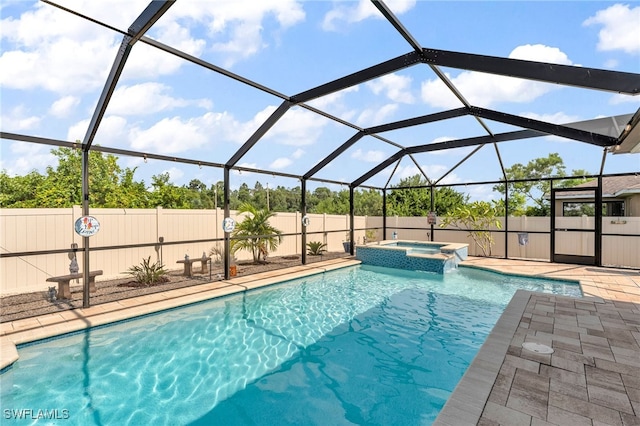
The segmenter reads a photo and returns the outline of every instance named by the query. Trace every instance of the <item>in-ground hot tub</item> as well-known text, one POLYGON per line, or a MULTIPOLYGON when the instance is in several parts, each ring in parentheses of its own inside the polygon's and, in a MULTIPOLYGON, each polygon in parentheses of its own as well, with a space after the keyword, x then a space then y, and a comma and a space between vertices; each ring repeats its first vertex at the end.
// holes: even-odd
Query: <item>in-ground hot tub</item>
POLYGON ((356 258, 364 264, 410 270, 417 270, 440 273, 456 268, 459 262, 465 260, 468 254, 468 244, 456 243, 411 241, 407 240, 386 240, 379 242, 356 246, 356 258))

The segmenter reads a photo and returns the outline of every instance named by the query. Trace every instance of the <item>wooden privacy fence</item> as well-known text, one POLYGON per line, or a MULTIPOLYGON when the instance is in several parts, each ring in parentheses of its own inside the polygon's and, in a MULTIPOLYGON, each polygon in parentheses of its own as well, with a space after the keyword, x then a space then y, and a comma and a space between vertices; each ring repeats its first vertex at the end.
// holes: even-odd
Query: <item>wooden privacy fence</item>
MULTIPOLYGON (((203 210, 180 210, 159 208, 153 209, 91 209, 90 214, 98 219, 101 225, 100 231, 90 238, 90 268, 104 270, 102 280, 122 277, 131 266, 138 265, 145 259, 160 260, 170 269, 182 268, 176 262, 187 255, 191 258, 208 254, 217 243, 222 248, 224 234, 221 225, 224 213, 221 209, 203 210)), ((74 242, 82 250, 82 238, 75 233, 73 225, 76 219, 82 216, 82 209, 78 206, 67 209, 0 209, 0 248, 3 253, 22 253, 69 249, 74 242)), ((0 258, 0 295, 47 290, 46 278, 68 274, 70 260, 67 252, 50 254, 30 255, 0 258)), ((605 265, 639 268, 640 262, 640 217, 603 218, 603 234, 614 234, 603 236, 602 257, 605 265)), ((508 258, 550 260, 550 217, 513 217, 508 219, 508 258), (528 232, 528 243, 524 246, 519 244, 518 232, 528 232)), ((307 242, 320 241, 326 244, 329 252, 342 251, 350 224, 349 215, 309 214, 310 223, 307 229, 307 242)), ((304 249, 301 242, 302 214, 297 213, 277 213, 269 223, 285 234, 279 248, 269 256, 300 255, 304 249)), ((428 241, 432 238, 431 229, 425 217, 387 217, 387 239, 396 231, 399 239, 428 241)), ((470 256, 481 254, 465 231, 439 228, 439 220, 433 231, 433 241, 469 243, 470 256)), ((357 216, 355 220, 355 243, 362 243, 365 236, 365 228, 382 228, 384 218, 357 216)), ((584 234, 577 238, 562 237, 557 243, 559 247, 578 254, 594 244, 584 234)), ((505 257, 505 233, 496 231, 492 256, 505 257)), ((565 217, 561 226, 571 227, 592 226, 593 218, 565 217)), ((250 259, 251 254, 241 250, 237 255, 238 260, 250 259)), ((383 239, 382 229, 374 229, 375 240, 383 239)), ((237 221, 242 221, 242 216, 233 210, 230 216, 237 221)), ((82 253, 78 252, 78 261, 82 272, 82 253)))

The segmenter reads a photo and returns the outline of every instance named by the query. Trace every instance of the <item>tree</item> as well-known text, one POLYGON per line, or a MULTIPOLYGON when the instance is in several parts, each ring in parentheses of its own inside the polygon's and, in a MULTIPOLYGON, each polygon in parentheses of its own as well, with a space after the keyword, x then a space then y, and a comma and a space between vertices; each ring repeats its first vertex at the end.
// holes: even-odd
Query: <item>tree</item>
POLYGON ((482 201, 477 201, 470 204, 457 207, 442 218, 440 226, 442 229, 451 226, 457 229, 465 230, 469 231, 468 235, 473 239, 477 246, 481 248, 484 256, 490 256, 494 241, 490 230, 492 226, 501 230, 501 222, 497 219, 496 210, 492 204, 482 201))
MULTIPOLYGON (((431 210, 431 190, 428 188, 412 188, 408 189, 392 189, 387 198, 388 214, 390 215, 419 217, 427 215, 431 210)), ((434 201, 435 211, 440 215, 444 215, 457 207, 464 205, 469 197, 449 187, 434 188, 434 201)), ((413 176, 402 180, 393 188, 406 187, 428 186, 428 182, 421 175, 417 174, 413 176)))
POLYGON ((42 185, 45 178, 36 171, 32 171, 28 175, 24 176, 9 177, 4 170, 0 172, 0 208, 28 208, 47 207, 38 205, 37 198, 37 194, 38 190, 42 185))
POLYGON ((371 216, 382 216, 382 197, 378 190, 372 189, 367 189, 369 190, 354 191, 354 211, 356 215, 371 216))
MULTIPOLYGON (((513 214, 516 212, 523 212, 528 215, 537 216, 545 216, 549 214, 550 210, 549 202, 544 195, 549 193, 550 185, 549 180, 540 180, 542 179, 554 176, 562 177, 566 176, 564 162, 558 153, 551 153, 546 157, 533 159, 525 165, 518 162, 505 170, 507 181, 520 180, 528 179, 526 181, 509 183, 509 214, 513 214), (527 207, 527 202, 534 204, 527 207)), ((506 189, 505 183, 500 183, 493 187, 494 190, 504 194, 506 189)))
POLYGON ((162 174, 152 176, 152 184, 153 190, 151 194, 151 200, 154 206, 161 206, 166 208, 181 209, 191 208, 189 197, 189 190, 185 187, 179 187, 169 181, 170 176, 169 173, 160 173, 162 174))
POLYGON ((249 250, 252 254, 254 263, 259 263, 261 255, 264 261, 269 251, 275 251, 282 240, 282 232, 269 224, 269 219, 276 214, 265 209, 258 209, 254 206, 248 203, 243 203, 238 210, 241 213, 246 213, 245 217, 236 227, 232 234, 232 238, 230 250, 233 255, 240 250, 249 250))
POLYGON ((337 214, 349 214, 349 190, 342 190, 339 192, 332 192, 332 196, 324 198, 319 201, 312 212, 316 213, 337 214))
MULTIPOLYGON (((565 167, 562 158, 556 153, 552 153, 545 157, 533 159, 525 166, 518 162, 509 168, 505 169, 507 180, 528 180, 524 182, 515 182, 509 183, 509 215, 519 216, 523 215, 532 216, 548 216, 550 212, 550 206, 548 198, 550 191, 550 181, 541 179, 556 177, 566 177, 565 167), (528 204, 530 201, 533 205, 528 204)), ((590 180, 583 177, 590 174, 585 169, 572 170, 571 176, 576 178, 554 180, 554 188, 572 187, 590 180)), ((500 183, 492 188, 503 194, 505 193, 505 183, 500 183)), ((504 214, 504 200, 497 204, 500 211, 504 214)))
MULTIPOLYGON (((0 176, 0 184, 2 188, 1 206, 21 208, 38 207, 59 208, 82 204, 82 151, 70 148, 61 147, 50 151, 58 160, 57 166, 47 166, 44 176, 34 170, 25 176, 9 177, 4 171, 0 176)), ((89 201, 92 207, 148 207, 148 194, 143 182, 136 182, 133 178, 136 169, 122 168, 117 164, 118 157, 91 150, 89 154, 89 201)))
POLYGON ((572 187, 594 180, 593 178, 587 178, 584 176, 588 176, 591 174, 589 172, 583 169, 576 169, 572 171, 571 175, 573 178, 562 179, 560 180, 554 181, 554 188, 568 188, 572 187))

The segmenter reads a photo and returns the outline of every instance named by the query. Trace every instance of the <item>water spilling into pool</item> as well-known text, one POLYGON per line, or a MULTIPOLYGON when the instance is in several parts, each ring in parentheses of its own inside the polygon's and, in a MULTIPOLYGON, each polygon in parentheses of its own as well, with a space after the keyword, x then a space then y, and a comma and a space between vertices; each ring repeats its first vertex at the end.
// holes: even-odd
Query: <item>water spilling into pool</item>
POLYGON ((3 413, 7 410, 66 410, 65 424, 91 425, 188 424, 431 424, 517 288, 580 296, 578 285, 505 276, 466 268, 443 275, 360 266, 288 282, 277 286, 182 308, 19 348, 20 360, 0 376, 3 413))

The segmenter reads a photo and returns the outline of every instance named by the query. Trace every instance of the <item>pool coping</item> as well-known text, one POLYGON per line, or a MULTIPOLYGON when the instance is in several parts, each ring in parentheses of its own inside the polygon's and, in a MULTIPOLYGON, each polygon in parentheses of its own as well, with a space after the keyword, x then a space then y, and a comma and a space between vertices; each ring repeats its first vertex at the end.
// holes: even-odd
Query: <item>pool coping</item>
POLYGON ((247 276, 234 278, 227 281, 219 281, 157 293, 96 305, 86 309, 80 308, 0 324, 0 371, 8 368, 20 358, 16 346, 120 321, 230 295, 292 280, 357 265, 362 262, 351 258, 339 258, 307 265, 303 265, 247 276))
POLYGON ((600 383, 594 377, 608 377, 627 374, 640 368, 640 356, 631 357, 629 347, 640 347, 640 273, 612 268, 606 271, 582 266, 528 261, 523 262, 476 258, 465 266, 509 275, 579 282, 583 297, 567 296, 521 290, 517 290, 433 424, 452 426, 490 424, 583 424, 611 419, 612 424, 627 424, 633 417, 625 403, 640 414, 640 381, 630 384, 625 380, 626 393, 607 391, 609 400, 598 395, 600 383), (525 350, 521 345, 525 342, 533 342, 553 347, 555 354, 545 355, 525 350), (620 343, 620 334, 626 332, 629 336, 627 343, 620 343), (582 376, 582 385, 575 381, 577 376, 582 376), (572 325, 571 318, 577 321, 577 326, 572 325), (594 340, 602 347, 595 347, 594 340))
MULTIPOLYGON (((496 382, 509 348, 512 342, 532 296, 547 293, 542 293, 519 289, 514 295, 454 390, 437 417, 434 426, 447 426, 476 425, 480 421, 491 392, 496 382)), ((595 303, 605 303, 600 297, 576 297, 546 294, 558 300, 583 300, 595 303)), ((548 344, 543 339, 535 343, 548 344)), ((531 343, 537 339, 529 339, 531 343)), ((511 273, 506 275, 520 275, 511 273)))
MULTIPOLYGON (((497 378, 512 340, 531 297, 535 292, 518 289, 503 312, 447 401, 432 426, 447 426, 474 425, 478 424, 497 378)), ((481 265, 461 265, 461 267, 492 272, 498 272, 494 268, 481 265)), ((574 279, 539 277, 544 279, 573 282, 578 283, 582 291, 582 280, 574 279)), ((512 272, 498 271, 504 275, 538 278, 529 274, 523 274, 512 272)))
POLYGON ((357 246, 357 248, 367 248, 374 247, 378 249, 398 251, 406 251, 409 249, 404 246, 394 246, 389 244, 400 243, 406 243, 420 245, 439 245, 440 252, 431 254, 421 253, 406 253, 406 256, 411 257, 442 259, 448 259, 454 257, 456 251, 469 246, 467 243, 453 243, 433 241, 427 241, 429 242, 414 240, 395 240, 385 240, 367 243, 366 244, 357 246))
POLYGON ((477 424, 481 416, 493 386, 496 380, 509 346, 532 293, 526 290, 517 290, 490 333, 438 415, 433 425, 449 425, 453 426, 477 424))

